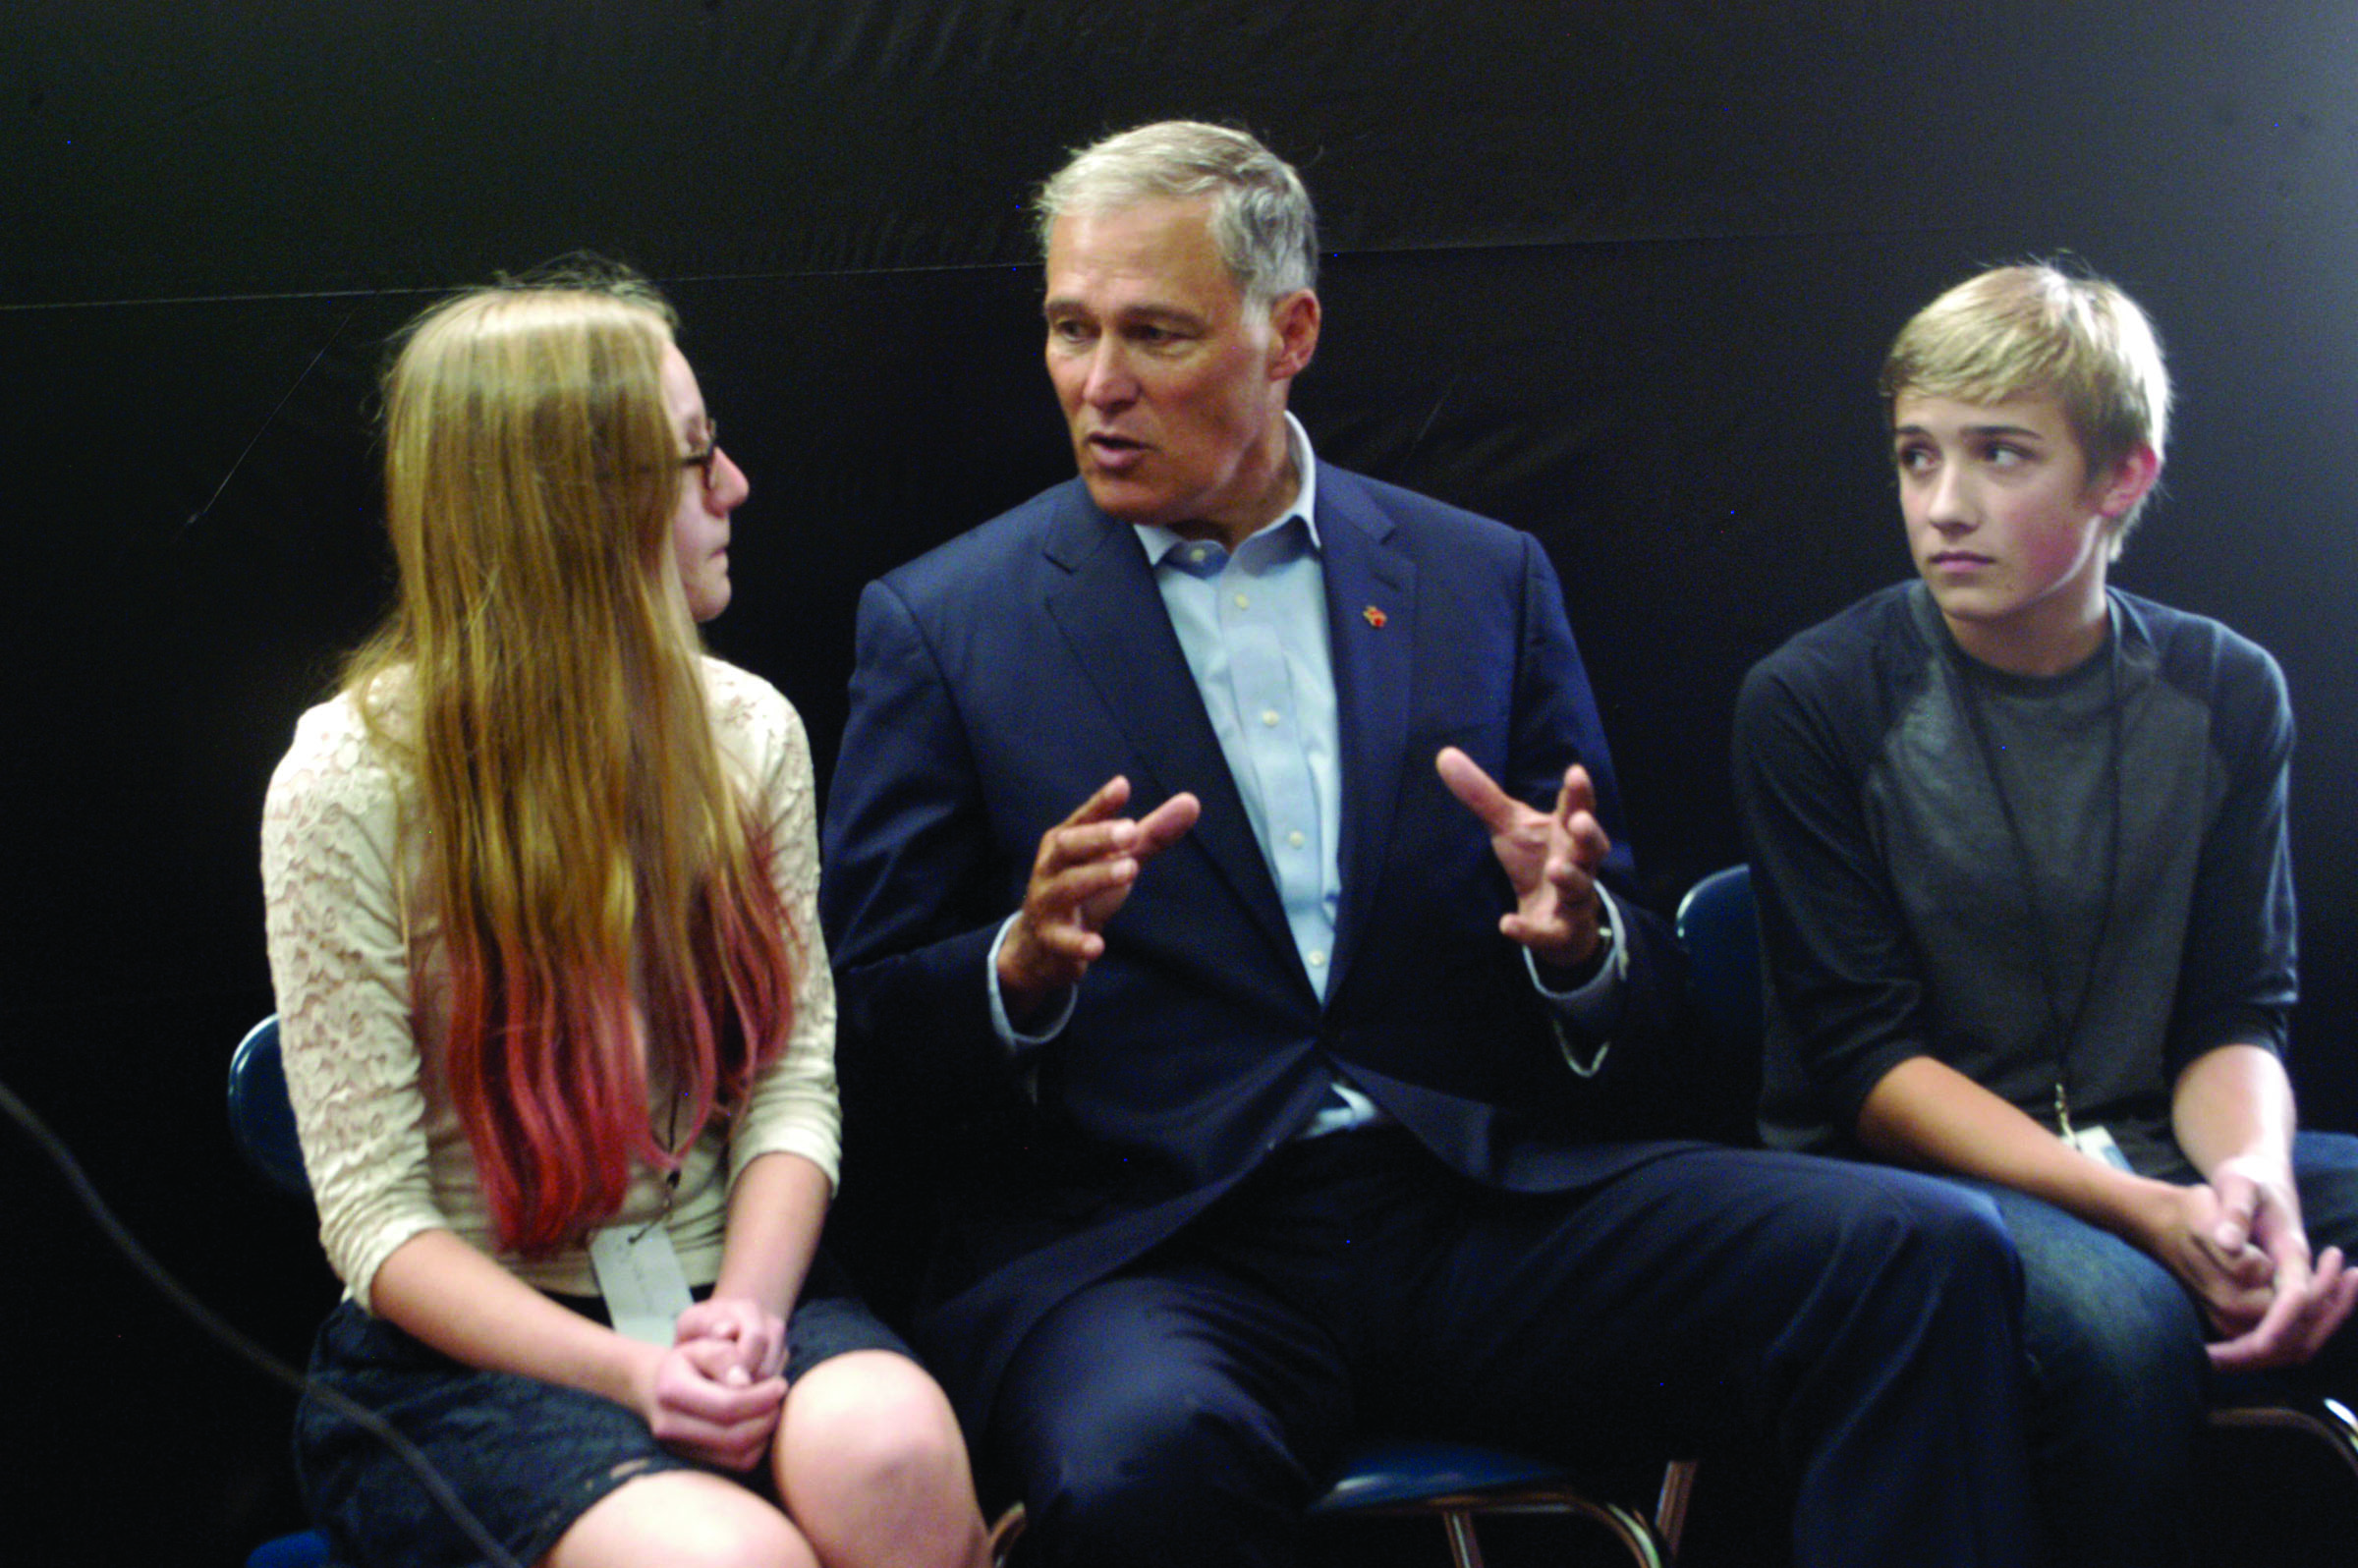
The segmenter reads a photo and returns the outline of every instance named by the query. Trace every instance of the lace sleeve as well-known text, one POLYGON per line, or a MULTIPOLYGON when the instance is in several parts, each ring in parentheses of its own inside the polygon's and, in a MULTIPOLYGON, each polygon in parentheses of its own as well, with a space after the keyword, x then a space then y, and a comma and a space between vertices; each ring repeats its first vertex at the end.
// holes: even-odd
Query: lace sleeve
POLYGON ((262 856, 269 959, 280 1019, 289 1089, 328 1260, 365 1309, 375 1269, 411 1235, 446 1224, 431 1196, 420 1052, 413 1033, 409 961, 400 910, 397 791, 393 775, 374 755, 350 700, 341 699, 307 713, 270 785, 263 817, 262 856))
POLYGON ((773 878, 794 929, 794 1020, 787 1047, 758 1081, 730 1141, 731 1181, 758 1155, 777 1150, 798 1153, 814 1161, 834 1183, 839 1167, 840 1114, 833 1059, 836 1016, 832 980, 817 912, 818 858, 814 775, 806 732, 797 712, 774 688, 747 673, 712 660, 707 666, 717 738, 742 768, 772 835, 773 878))

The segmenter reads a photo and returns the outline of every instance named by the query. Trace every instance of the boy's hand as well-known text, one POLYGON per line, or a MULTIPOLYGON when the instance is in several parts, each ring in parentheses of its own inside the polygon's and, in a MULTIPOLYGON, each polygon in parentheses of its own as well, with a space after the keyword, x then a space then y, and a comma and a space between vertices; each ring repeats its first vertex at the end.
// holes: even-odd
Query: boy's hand
POLYGON ((2211 1186, 2141 1181, 2150 1199, 2137 1239, 2144 1250, 2168 1268, 2190 1294, 2216 1331, 2232 1338, 2248 1331, 2264 1317, 2273 1298, 2271 1261, 2230 1220, 2211 1186))
POLYGON ((2299 1214, 2298 1198, 2281 1166, 2235 1158, 2215 1168, 2211 1186, 2219 1206, 2215 1244, 2223 1251, 2240 1241, 2269 1260, 2271 1299, 2259 1316, 2210 1347, 2212 1363, 2222 1370, 2239 1371, 2301 1365, 2310 1360, 2348 1318, 2358 1298, 2358 1269, 2349 1268, 2335 1247, 2313 1260, 2299 1214))

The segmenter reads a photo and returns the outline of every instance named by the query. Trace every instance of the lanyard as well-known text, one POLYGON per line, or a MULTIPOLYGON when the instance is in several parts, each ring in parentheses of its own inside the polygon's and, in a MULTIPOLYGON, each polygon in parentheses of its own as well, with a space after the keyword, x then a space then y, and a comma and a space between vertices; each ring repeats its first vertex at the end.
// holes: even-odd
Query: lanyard
POLYGON ((1989 780, 2006 827, 2023 895, 2037 942, 2043 992, 2054 1040, 2054 1110, 2061 1135, 2071 1138, 2067 1051, 2084 1015, 2111 922, 2121 859, 2124 797, 2122 783, 2123 720, 2120 701, 2119 630, 2107 604, 2106 682, 2108 816, 2107 844, 2102 901, 2077 994, 2066 1012, 2062 997, 2063 981, 2055 967, 2058 948, 2055 931, 2039 895, 2032 853, 2002 776, 1981 705, 1979 683, 1983 678, 1958 649, 1958 667, 1963 706, 1989 780))

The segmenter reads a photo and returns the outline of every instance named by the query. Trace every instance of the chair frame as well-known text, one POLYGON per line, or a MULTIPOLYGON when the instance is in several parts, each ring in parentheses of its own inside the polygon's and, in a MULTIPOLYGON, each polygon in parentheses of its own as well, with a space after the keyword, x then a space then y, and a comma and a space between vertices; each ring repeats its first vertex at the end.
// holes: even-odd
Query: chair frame
POLYGON ((1601 1499, 1565 1470, 1519 1455, 1478 1446, 1427 1441, 1399 1442, 1378 1439, 1356 1448, 1340 1480, 1311 1510, 1315 1517, 1432 1518, 1442 1525, 1454 1568, 1484 1568, 1485 1560, 1476 1530, 1476 1518, 1487 1515, 1582 1517, 1608 1532, 1639 1568, 1670 1568, 1675 1563, 1698 1467, 1693 1460, 1667 1463, 1652 1518, 1626 1503, 1601 1499), (1417 1473, 1416 1481, 1399 1481, 1399 1472, 1417 1473))
POLYGON ((2358 1418, 2342 1400, 2323 1394, 2298 1392, 2280 1394, 2271 1393, 2258 1402, 2218 1404, 2210 1411, 2209 1422, 2214 1428, 2229 1430, 2280 1430, 2306 1435, 2328 1446, 2358 1481, 2358 1418))

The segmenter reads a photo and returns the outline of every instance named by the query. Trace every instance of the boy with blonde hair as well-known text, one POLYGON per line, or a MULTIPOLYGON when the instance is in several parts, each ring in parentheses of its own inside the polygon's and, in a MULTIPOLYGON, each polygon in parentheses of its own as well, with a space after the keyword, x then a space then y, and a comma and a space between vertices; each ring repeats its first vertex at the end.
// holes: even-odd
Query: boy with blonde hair
POLYGON ((1770 975, 1763 1131, 1770 1145, 1926 1167, 1990 1194, 2023 1254, 2034 1450, 2060 1561, 2158 1565, 2185 1557, 2183 1503, 2210 1371, 2289 1367, 2315 1359, 2350 1314, 2358 1273, 2309 1239, 2358 1236, 2358 1139, 2295 1132, 2293 1095, 2280 1059, 2295 989, 2294 904, 2284 818, 2292 725, 2281 674, 2268 652, 2217 623, 2109 588, 2106 574, 2162 471, 2170 388, 2155 333, 2137 305, 2111 284, 2036 264, 1988 271, 1942 294, 1899 333, 1881 377, 1915 581, 1885 588, 1796 638, 1751 672, 1738 704, 1734 760, 1770 975))

